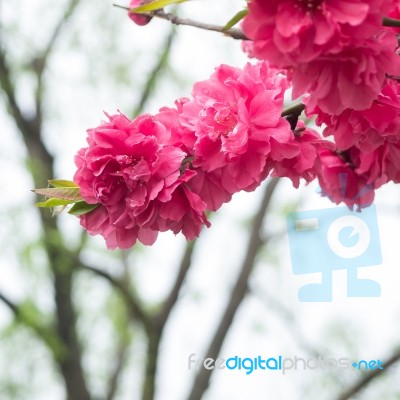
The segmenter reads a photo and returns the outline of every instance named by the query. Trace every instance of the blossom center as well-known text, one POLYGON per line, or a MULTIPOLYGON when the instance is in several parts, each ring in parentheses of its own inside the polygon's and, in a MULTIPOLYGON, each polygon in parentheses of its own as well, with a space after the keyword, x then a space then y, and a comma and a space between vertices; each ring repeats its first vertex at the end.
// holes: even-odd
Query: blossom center
POLYGON ((237 119, 236 115, 230 107, 222 109, 215 114, 215 121, 217 125, 215 130, 221 134, 225 134, 226 135, 233 130, 237 123, 237 119))
POLYGON ((297 5, 296 3, 295 8, 300 8, 300 7, 308 13, 310 13, 316 10, 321 10, 323 0, 297 0, 297 5))

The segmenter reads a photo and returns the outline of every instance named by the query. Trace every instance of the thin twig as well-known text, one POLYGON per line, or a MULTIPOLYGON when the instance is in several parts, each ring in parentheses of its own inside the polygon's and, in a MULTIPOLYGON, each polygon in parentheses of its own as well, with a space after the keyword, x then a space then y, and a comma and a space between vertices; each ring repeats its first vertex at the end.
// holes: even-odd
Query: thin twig
POLYGON ((12 301, 6 296, 2 293, 0 293, 0 299, 12 312, 15 316, 15 317, 19 317, 20 315, 20 313, 19 306, 12 301))
POLYGON ((281 116, 283 117, 291 115, 298 115, 298 116, 302 113, 305 108, 305 105, 302 103, 297 103, 288 107, 282 111, 281 116))
POLYGON ((293 338, 301 348, 305 350, 308 354, 314 357, 318 357, 321 353, 321 351, 316 349, 305 337, 302 331, 299 326, 294 313, 283 305, 283 304, 269 294, 265 290, 261 290, 261 288, 253 288, 252 292, 256 297, 260 299, 269 312, 270 310, 276 311, 276 315, 284 322, 286 329, 290 331, 293 338))
MULTIPOLYGON (((261 232, 264 218, 271 201, 272 196, 279 181, 278 179, 271 179, 267 186, 259 209, 253 221, 247 252, 234 288, 227 305, 218 325, 216 332, 212 339, 204 356, 216 359, 219 354, 228 331, 233 321, 234 317, 248 290, 248 282, 254 267, 256 257, 260 249, 268 240, 268 238, 263 238, 261 232)), ((208 387, 210 378, 213 370, 202 368, 197 374, 189 396, 187 400, 200 400, 208 387)))
POLYGON ((42 101, 43 89, 43 73, 46 68, 48 60, 53 50, 54 46, 58 39, 64 27, 68 21, 72 16, 75 10, 77 5, 79 4, 79 0, 70 0, 62 15, 54 29, 52 34, 40 57, 35 57, 32 63, 33 68, 36 73, 37 77, 38 83, 36 91, 36 111, 38 115, 41 113, 40 109, 42 101))
POLYGON ((127 351, 129 347, 129 341, 123 337, 120 341, 116 353, 115 362, 115 366, 109 380, 107 392, 105 400, 113 400, 117 393, 119 380, 122 372, 126 363, 127 357, 127 351))
POLYGON ((382 22, 383 26, 392 27, 400 27, 400 20, 387 17, 383 17, 383 21, 382 22))
POLYGON ((179 293, 182 287, 183 283, 190 268, 192 262, 192 258, 193 254, 195 248, 196 240, 187 243, 180 265, 179 271, 174 285, 170 293, 164 303, 161 311, 159 315, 157 316, 158 326, 164 326, 172 310, 178 299, 179 293))
POLYGON ((400 350, 397 350, 393 355, 383 362, 384 369, 371 370, 367 373, 356 383, 351 387, 346 390, 339 396, 337 400, 348 400, 352 398, 356 395, 361 391, 365 389, 367 385, 371 383, 375 379, 381 376, 388 371, 390 367, 391 367, 400 361, 400 350))
POLYGON ((157 62, 150 73, 148 77, 145 85, 142 91, 141 97, 134 111, 133 115, 136 116, 142 113, 145 106, 153 90, 156 85, 157 81, 160 77, 160 74, 164 68, 168 65, 169 56, 176 33, 175 29, 171 29, 171 30, 164 44, 163 43, 162 51, 159 57, 157 62))
MULTIPOLYGON (((151 17, 155 17, 166 20, 170 22, 175 25, 179 25, 190 26, 200 29, 217 32, 221 33, 234 39, 241 40, 248 40, 242 30, 233 28, 228 29, 224 29, 224 26, 209 24, 198 21, 193 20, 179 17, 171 13, 167 13, 162 10, 155 10, 157 11, 146 13, 141 13, 142 15, 146 15, 151 17)), ((129 11, 131 8, 123 6, 116 4, 113 6, 129 11)))
POLYGON ((150 327, 150 321, 148 316, 139 300, 129 289, 129 288, 125 281, 119 279, 113 276, 107 272, 98 268, 91 266, 81 262, 80 265, 83 269, 91 272, 107 280, 113 287, 119 291, 125 300, 128 307, 134 319, 142 323, 145 329, 148 330, 150 327))

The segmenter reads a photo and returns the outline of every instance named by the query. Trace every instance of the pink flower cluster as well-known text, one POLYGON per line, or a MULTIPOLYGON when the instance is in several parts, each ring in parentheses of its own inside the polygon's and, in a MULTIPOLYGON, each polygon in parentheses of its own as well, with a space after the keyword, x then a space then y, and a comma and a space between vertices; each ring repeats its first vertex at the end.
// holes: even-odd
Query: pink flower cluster
MULTIPOLYGON (((243 30, 250 40, 243 43, 243 49, 250 55, 268 61, 274 66, 286 71, 292 85, 294 99, 303 95, 308 117, 317 115, 317 125, 324 125, 324 136, 331 138, 330 144, 309 134, 301 136, 297 140, 308 141, 308 152, 301 157, 302 162, 308 162, 310 155, 315 161, 309 173, 317 175, 324 194, 337 203, 343 201, 350 206, 367 206, 372 202, 375 189, 389 181, 400 182, 400 92, 399 88, 400 70, 400 58, 398 52, 398 28, 383 27, 384 17, 399 18, 400 8, 397 0, 251 0, 248 5, 249 11, 243 22, 243 30), (347 184, 343 187, 342 176, 347 176, 347 184)), ((275 170, 284 175, 280 168, 293 169, 292 160, 286 160, 284 165, 277 166, 275 170)))
POLYGON ((395 53, 398 46, 396 31, 382 27, 382 19, 390 12, 394 13, 398 2, 394 0, 252 0, 249 4, 249 13, 243 23, 244 31, 251 41, 245 44, 245 49, 257 58, 267 60, 274 66, 287 69, 292 81, 294 98, 309 92, 309 102, 329 114, 339 114, 347 108, 362 110, 369 108, 377 97, 388 76, 399 75, 400 67, 400 57, 395 53))
POLYGON ((317 114, 317 121, 319 125, 325 124, 324 135, 333 138, 336 144, 342 151, 355 173, 362 177, 370 187, 375 189, 390 181, 400 184, 400 89, 398 83, 390 80, 382 89, 378 97, 368 109, 360 111, 348 109, 339 115, 331 115, 323 113, 317 106, 313 108, 309 107, 307 111, 311 114, 317 114))
MULTIPOLYGON (((81 223, 90 234, 102 234, 109 248, 128 248, 138 242, 153 244, 159 232, 170 231, 176 234, 180 232, 189 240, 197 237, 203 226, 209 226, 207 212, 216 211, 237 192, 254 190, 267 176, 289 177, 297 188, 302 178, 307 182, 318 179, 324 195, 336 203, 344 202, 351 208, 369 206, 374 198, 374 190, 389 181, 400 183, 400 61, 396 29, 381 26, 385 15, 397 18, 400 14, 400 5, 394 0, 252 0, 248 4, 249 12, 243 23, 243 29, 249 40, 243 43, 244 50, 263 61, 253 65, 249 63, 242 69, 221 65, 208 79, 194 84, 191 98, 179 98, 173 107, 164 107, 155 115, 144 114, 131 120, 122 114, 112 115, 98 127, 88 130, 88 146, 80 150, 75 159, 78 168, 74 178, 86 203, 99 205, 96 209, 80 217, 81 223), (303 96, 307 116, 316 116, 316 124, 324 127, 325 139, 298 119, 301 109, 286 110, 282 115, 285 92, 292 86, 293 97, 303 96)), ((151 18, 129 12, 130 18, 139 25, 147 24, 151 18)), ((149 0, 131 0, 131 8, 144 4, 149 0)))
POLYGON ((128 248, 134 245, 138 239, 145 244, 153 244, 159 231, 171 230, 176 233, 182 231, 189 240, 197 236, 203 224, 208 224, 204 211, 206 206, 196 193, 192 192, 187 184, 196 173, 185 167, 186 153, 176 146, 168 144, 168 132, 165 126, 155 120, 153 116, 143 115, 131 121, 124 114, 109 116, 109 122, 104 122, 99 127, 88 130, 88 147, 80 150, 74 160, 78 168, 73 180, 79 185, 81 195, 87 203, 101 205, 93 211, 80 217, 82 226, 92 235, 100 234, 104 236, 109 248, 128 248))
POLYGON ((205 212, 216 210, 224 203, 229 201, 234 193, 254 190, 271 172, 277 176, 288 176, 297 184, 301 175, 309 181, 316 177, 312 170, 316 153, 310 142, 324 143, 316 134, 307 129, 300 139, 294 136, 288 121, 281 116, 285 91, 288 87, 287 78, 264 62, 255 65, 247 64, 243 70, 225 65, 220 66, 208 80, 194 84, 192 99, 179 99, 174 108, 162 108, 157 115, 142 115, 132 120, 121 114, 110 116, 108 121, 93 129, 88 130, 88 147, 81 149, 75 159, 78 170, 74 177, 83 198, 88 204, 100 204, 95 210, 80 217, 82 226, 92 235, 103 234, 109 248, 129 248, 138 240, 145 244, 153 244, 159 232, 170 230, 175 233, 182 232, 188 240, 197 237, 203 225, 209 226, 205 212), (304 155, 308 157, 307 161, 302 160, 304 155))

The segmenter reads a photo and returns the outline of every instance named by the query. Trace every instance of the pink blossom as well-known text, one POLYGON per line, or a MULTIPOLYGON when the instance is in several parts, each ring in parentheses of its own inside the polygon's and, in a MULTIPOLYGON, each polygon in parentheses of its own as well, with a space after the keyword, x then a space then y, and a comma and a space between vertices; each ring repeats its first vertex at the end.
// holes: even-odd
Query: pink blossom
MULTIPOLYGON (((389 13, 387 16, 390 18, 400 20, 400 4, 397 4, 389 13)), ((391 29, 398 33, 400 33, 400 27, 393 27, 389 29, 391 29)))
POLYGON ((248 38, 253 41, 251 52, 258 58, 270 61, 272 65, 280 67, 287 67, 303 63, 307 63, 322 55, 337 54, 345 47, 355 47, 360 45, 365 39, 373 37, 381 30, 382 19, 395 4, 395 0, 274 0, 252 0, 249 4, 249 13, 243 21, 243 29, 248 38))
MULTIPOLYGON (((129 18, 136 24, 140 26, 143 26, 148 24, 152 18, 151 16, 141 14, 132 12, 133 11, 129 10, 128 13, 129 18)), ((147 3, 152 0, 131 0, 129 6, 132 10, 132 8, 136 8, 147 3)))
POLYGON ((361 152, 358 148, 354 147, 350 148, 348 152, 355 166, 356 173, 366 175, 368 183, 376 189, 390 181, 396 183, 400 183, 400 138, 397 138, 397 140, 387 141, 372 151, 368 153, 361 152))
POLYGON ((330 145, 324 147, 320 147, 318 152, 317 177, 322 191, 322 195, 327 197, 336 204, 343 202, 352 210, 355 205, 358 209, 371 205, 374 199, 374 187, 369 183, 367 175, 355 170, 353 165, 349 156, 337 151, 330 145))
POLYGON ((304 122, 300 121, 297 125, 298 134, 293 135, 293 144, 298 147, 298 153, 293 157, 273 162, 273 169, 272 176, 283 177, 287 177, 291 179, 295 187, 299 188, 300 179, 303 178, 306 182, 310 182, 316 178, 317 170, 316 165, 318 161, 318 156, 320 148, 329 146, 326 141, 322 139, 318 132, 308 128, 305 128, 304 122))
POLYGON ((338 115, 348 108, 356 110, 364 110, 370 108, 374 100, 378 97, 387 75, 398 75, 400 68, 400 58, 395 51, 398 45, 396 34, 389 30, 385 30, 375 38, 366 40, 361 47, 344 49, 340 54, 321 57, 309 63, 298 65, 293 71, 292 78, 294 99, 306 93, 310 93, 308 101, 308 107, 313 110, 318 106, 320 110, 328 114, 338 115))
POLYGON ((372 103, 371 107, 365 110, 358 111, 351 109, 346 109, 339 115, 329 115, 324 113, 317 107, 313 110, 307 107, 307 111, 308 115, 317 114, 317 124, 326 124, 324 131, 324 136, 333 136, 336 144, 342 151, 354 147, 358 148, 364 153, 369 153, 388 141, 390 142, 397 141, 400 135, 400 89, 398 83, 390 79, 383 88, 377 99, 372 103))
POLYGON ((290 144, 293 139, 289 124, 281 115, 284 93, 288 86, 286 78, 276 70, 262 62, 255 65, 247 64, 243 70, 224 65, 220 66, 208 80, 196 83, 193 90, 193 100, 184 103, 179 116, 180 126, 195 134, 195 142, 193 146, 193 168, 204 171, 194 178, 191 184, 196 185, 196 191, 206 202, 209 209, 215 210, 233 194, 241 190, 254 190, 268 174, 269 170, 265 170, 268 158, 276 160, 297 154, 298 148, 290 144))
POLYGON ((187 184, 197 173, 185 167, 185 159, 187 155, 182 149, 165 143, 169 136, 167 129, 150 115, 143 115, 132 121, 122 114, 109 116, 109 122, 104 122, 98 127, 88 130, 88 147, 81 149, 74 160, 78 168, 73 180, 78 184, 83 199, 90 204, 101 204, 95 210, 80 217, 82 226, 92 235, 99 234, 103 235, 109 248, 130 248, 138 240, 145 244, 153 244, 159 231, 171 230, 175 233, 182 231, 188 240, 198 236, 202 225, 209 225, 204 213, 206 205, 197 194, 191 192, 187 184))

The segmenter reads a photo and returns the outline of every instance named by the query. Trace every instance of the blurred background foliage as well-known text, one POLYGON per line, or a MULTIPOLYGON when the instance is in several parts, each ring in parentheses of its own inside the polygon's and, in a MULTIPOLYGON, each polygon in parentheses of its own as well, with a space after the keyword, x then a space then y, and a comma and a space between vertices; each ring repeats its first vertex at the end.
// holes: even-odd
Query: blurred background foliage
MULTIPOLYGON (((113 113, 119 110, 131 117, 143 112, 154 112, 178 98, 188 96, 194 81, 207 78, 217 64, 226 63, 241 66, 246 62, 239 43, 215 33, 197 31, 192 28, 172 28, 166 21, 153 21, 146 27, 138 27, 108 1, 77 0, 14 2, 0 0, 0 119, 1 123, 0 172, 2 187, 0 207, 0 399, 54 400, 137 399, 149 400, 274 398, 279 399, 400 399, 398 360, 399 303, 397 299, 399 274, 388 272, 384 278, 391 283, 384 298, 349 303, 346 298, 324 305, 299 304, 297 300, 298 281, 291 273, 284 216, 299 207, 328 207, 329 203, 316 197, 314 186, 295 191, 288 182, 270 180, 252 194, 240 194, 211 219, 214 226, 193 243, 185 243, 182 237, 164 234, 151 249, 138 245, 130 251, 107 251, 102 238, 89 238, 74 217, 62 214, 54 216, 33 206, 36 198, 28 189, 46 186, 48 178, 71 178, 74 172, 73 154, 85 144, 85 129, 97 125, 103 117, 102 110, 113 113), (286 376, 254 374, 249 377, 239 371, 213 371, 188 369, 188 357, 192 352, 198 357, 277 355, 316 357, 383 358, 388 361, 382 374, 329 370, 294 372, 286 376)), ((210 0, 181 5, 176 11, 182 15, 222 25, 243 6, 242 1, 210 0)), ((385 220, 398 221, 398 190, 391 186, 382 196, 381 206, 385 220)), ((390 245, 391 227, 383 236, 390 245)))

